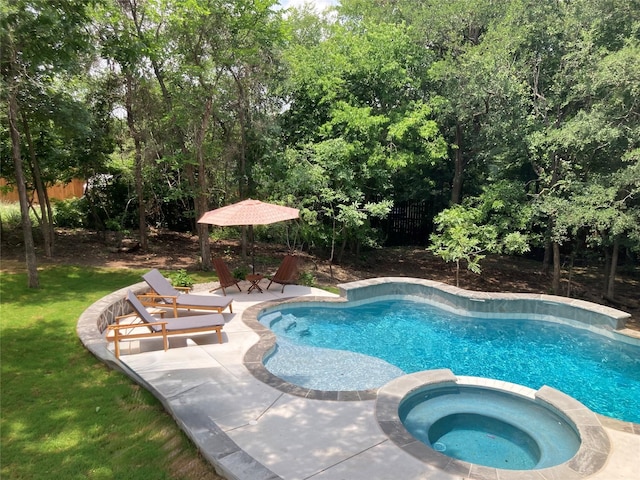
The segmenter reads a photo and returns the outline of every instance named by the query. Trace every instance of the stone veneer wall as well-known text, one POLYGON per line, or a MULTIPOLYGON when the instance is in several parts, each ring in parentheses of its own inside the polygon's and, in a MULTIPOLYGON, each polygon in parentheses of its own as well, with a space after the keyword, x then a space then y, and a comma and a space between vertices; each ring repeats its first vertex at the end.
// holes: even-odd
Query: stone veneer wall
POLYGON ((137 294, 148 291, 148 286, 144 281, 140 283, 123 288, 112 293, 102 298, 93 304, 83 312, 78 321, 76 329, 79 337, 82 342, 88 350, 101 360, 114 368, 122 370, 120 362, 115 361, 115 357, 112 352, 108 350, 108 343, 105 339, 105 332, 108 326, 114 322, 116 317, 130 313, 132 309, 126 300, 126 295, 129 290, 137 294))

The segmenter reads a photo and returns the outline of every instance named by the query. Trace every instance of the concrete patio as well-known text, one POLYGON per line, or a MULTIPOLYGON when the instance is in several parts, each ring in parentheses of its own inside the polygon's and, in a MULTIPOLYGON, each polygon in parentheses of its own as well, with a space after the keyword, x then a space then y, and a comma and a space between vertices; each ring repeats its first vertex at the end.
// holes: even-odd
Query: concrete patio
MULTIPOLYGON (((375 399, 343 401, 306 398, 281 391, 258 380, 244 365, 245 354, 261 337, 241 319, 244 311, 261 302, 301 296, 335 296, 324 291, 302 286, 287 286, 283 295, 278 285, 268 291, 250 294, 228 291, 233 298, 233 314, 225 313, 224 342, 219 345, 214 334, 171 338, 169 351, 163 351, 161 339, 151 339, 133 344, 129 354, 124 346, 119 362, 113 355, 113 345, 108 345, 96 327, 96 318, 111 300, 103 299, 88 309, 78 322, 78 332, 84 344, 100 359, 114 368, 119 368, 158 397, 182 428, 222 476, 231 479, 253 480, 270 479, 300 480, 305 479, 327 480, 418 479, 449 480, 469 478, 498 480, 503 478, 565 480, 587 478, 601 480, 636 479, 640 468, 640 425, 615 421, 599 416, 610 442, 611 452, 602 469, 588 477, 567 469, 561 477, 552 469, 496 474, 495 469, 477 469, 461 472, 455 461, 443 468, 437 468, 416 458, 397 446, 383 431, 376 420, 375 399)), ((123 296, 124 290, 111 295, 123 296)))

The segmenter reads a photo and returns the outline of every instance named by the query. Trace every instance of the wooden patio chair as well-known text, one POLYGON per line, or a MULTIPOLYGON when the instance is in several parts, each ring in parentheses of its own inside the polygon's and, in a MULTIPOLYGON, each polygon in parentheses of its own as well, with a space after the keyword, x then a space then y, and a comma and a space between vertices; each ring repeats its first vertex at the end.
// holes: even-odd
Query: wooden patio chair
POLYGON ((235 285, 241 293, 242 291, 239 284, 237 279, 233 277, 225 262, 220 258, 214 258, 213 261, 213 265, 220 282, 220 286, 210 290, 210 292, 220 289, 222 289, 224 295, 226 296, 226 288, 235 285))
POLYGON ((267 290, 268 290, 271 284, 274 283, 281 284, 282 288, 281 293, 283 293, 286 285, 296 284, 299 276, 298 265, 298 257, 291 255, 286 255, 275 274, 270 280, 267 290))
POLYGON ((198 295, 186 293, 189 289, 184 287, 173 287, 169 281, 156 269, 153 269, 142 276, 151 289, 151 292, 137 295, 138 298, 144 306, 156 308, 172 308, 174 313, 174 317, 178 317, 178 309, 188 310, 210 310, 220 313, 227 307, 232 314, 232 300, 217 296, 198 295))
POLYGON ((132 292, 128 290, 127 299, 135 313, 116 317, 115 323, 109 326, 108 330, 112 335, 107 334, 107 340, 114 342, 116 359, 120 357, 120 349, 119 342, 125 340, 139 339, 157 337, 163 337, 164 351, 168 349, 168 335, 215 332, 219 343, 223 341, 221 332, 224 325, 224 317, 218 313, 180 317, 179 318, 157 319, 151 314, 132 292), (124 319, 132 319, 134 322, 121 323, 124 319))

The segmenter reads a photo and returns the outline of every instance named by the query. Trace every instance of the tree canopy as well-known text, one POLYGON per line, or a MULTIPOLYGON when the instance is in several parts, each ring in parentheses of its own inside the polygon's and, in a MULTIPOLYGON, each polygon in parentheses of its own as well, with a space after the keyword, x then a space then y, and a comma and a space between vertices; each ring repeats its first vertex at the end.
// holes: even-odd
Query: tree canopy
MULTIPOLYGON (((477 271, 484 252, 545 252, 545 263, 554 267, 553 289, 558 294, 561 259, 583 254, 603 264, 607 296, 614 297, 615 268, 623 258, 635 263, 640 245, 640 3, 636 0, 503 0, 488 2, 477 0, 344 0, 332 10, 319 13, 308 6, 283 11, 275 0, 78 0, 70 1, 16 0, 2 7, 2 104, 8 120, 0 131, 0 174, 8 181, 43 195, 46 185, 80 175, 90 182, 84 201, 89 225, 99 229, 137 229, 143 245, 149 224, 198 231, 203 269, 210 268, 209 228, 194 221, 207 210, 251 196, 301 208, 300 237, 304 248, 325 249, 336 262, 347 250, 356 253, 385 244, 385 220, 400 203, 429 204, 432 251, 477 271)), ((39 216, 44 228, 54 222, 47 199, 39 216)))

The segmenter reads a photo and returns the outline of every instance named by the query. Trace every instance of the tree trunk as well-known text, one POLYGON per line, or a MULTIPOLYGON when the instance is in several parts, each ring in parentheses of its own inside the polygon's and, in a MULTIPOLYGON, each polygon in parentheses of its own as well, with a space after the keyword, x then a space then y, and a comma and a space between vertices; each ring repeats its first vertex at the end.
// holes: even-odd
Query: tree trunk
POLYGON ((343 226, 343 238, 338 255, 337 259, 339 263, 342 263, 342 259, 344 258, 344 254, 346 249, 348 237, 348 231, 343 226))
POLYGON ((148 249, 148 240, 146 220, 146 203, 144 195, 144 190, 142 170, 143 165, 142 164, 141 143, 139 139, 134 138, 135 150, 135 174, 136 194, 138 201, 138 225, 140 245, 143 250, 148 249))
POLYGON ((566 293, 566 297, 571 297, 572 279, 573 272, 575 259, 576 255, 576 251, 574 250, 571 255, 570 260, 567 285, 566 293))
POLYGON ((22 113, 21 115, 25 138, 28 148, 32 175, 37 194, 41 214, 40 223, 42 231, 45 256, 49 258, 53 257, 53 246, 54 238, 52 213, 48 196, 42 177, 31 136, 29 126, 25 115, 22 113))
POLYGON ((557 242, 553 242, 552 246, 553 250, 553 271, 552 290, 554 295, 560 295, 560 283, 561 267, 560 250, 560 246, 557 242))
POLYGON ((209 229, 208 225, 199 223, 197 226, 197 231, 199 239, 200 252, 201 256, 201 269, 204 271, 212 271, 212 263, 211 250, 209 236, 209 229))
POLYGON ((544 244, 544 253, 543 257, 542 270, 543 274, 547 275, 549 273, 551 262, 553 250, 552 242, 550 240, 546 240, 544 244))
POLYGON ((604 250, 604 258, 605 256, 603 272, 604 276, 602 287, 602 292, 605 296, 608 286, 609 282, 609 278, 611 271, 611 253, 605 245, 604 250))
MULTIPOLYGON (((560 267, 555 265, 556 259, 556 253, 557 255, 557 260, 559 263, 559 246, 552 242, 554 226, 554 216, 547 219, 547 227, 545 246, 545 257, 543 263, 543 272, 548 274, 549 262, 549 256, 552 252, 554 259, 554 282, 556 274, 555 269, 560 267), (557 247, 558 252, 555 251, 557 247)), ((552 190, 559 180, 559 165, 560 163, 558 155, 554 152, 551 168, 551 180, 549 186, 552 190)), ((559 271, 558 274, 558 287, 559 289, 559 271)))
POLYGON ((334 263, 336 234, 337 236, 336 229, 336 223, 335 216, 333 216, 332 221, 332 230, 331 245, 330 256, 329 261, 330 273, 332 280, 334 277, 332 267, 334 263))
POLYGON ((618 260, 619 252, 619 238, 617 235, 614 239, 613 247, 611 257, 610 268, 608 276, 607 288, 606 293, 606 298, 614 300, 615 296, 615 280, 618 260))
POLYGON ((463 178, 465 168, 462 145, 462 126, 457 122, 456 125, 456 146, 457 146, 455 154, 455 169, 452 183, 451 204, 459 204, 461 201, 461 197, 463 178))
MULTIPOLYGON (((28 276, 28 288, 39 288, 39 281, 31 221, 29 214, 29 208, 20 148, 20 134, 17 127, 18 107, 15 89, 15 85, 11 79, 8 90, 8 116, 10 133, 12 145, 12 154, 13 158, 21 212, 21 221, 23 232, 25 248, 25 253, 28 276)), ((15 60, 15 52, 12 48, 11 52, 12 60, 11 65, 15 60)), ((12 71, 9 75, 13 75, 12 71)))
MULTIPOLYGON (((195 200, 196 218, 200 218, 208 210, 207 181, 203 145, 211 116, 213 104, 213 100, 210 96, 206 102, 200 127, 195 137, 196 156, 198 172, 196 196, 195 200)), ((197 224, 197 228, 199 240, 201 257, 201 269, 209 272, 212 268, 212 263, 208 225, 204 224, 197 224)))
POLYGON ((143 166, 142 147, 141 135, 135 124, 136 121, 133 104, 133 80, 130 74, 126 74, 126 92, 125 97, 126 101, 127 123, 130 133, 134 141, 135 151, 134 157, 135 167, 135 186, 138 203, 138 223, 140 246, 145 251, 148 247, 148 241, 146 221, 146 204, 144 194, 142 171, 143 166))
POLYGON ((247 198, 249 195, 249 180, 247 164, 247 142, 246 135, 247 123, 245 91, 241 81, 234 69, 229 69, 229 71, 233 76, 237 89, 238 94, 237 107, 240 135, 239 174, 238 178, 239 180, 239 195, 241 199, 247 198))
POLYGON ((246 226, 242 226, 241 229, 241 237, 240 241, 241 245, 241 257, 245 262, 248 258, 248 227, 246 226))

